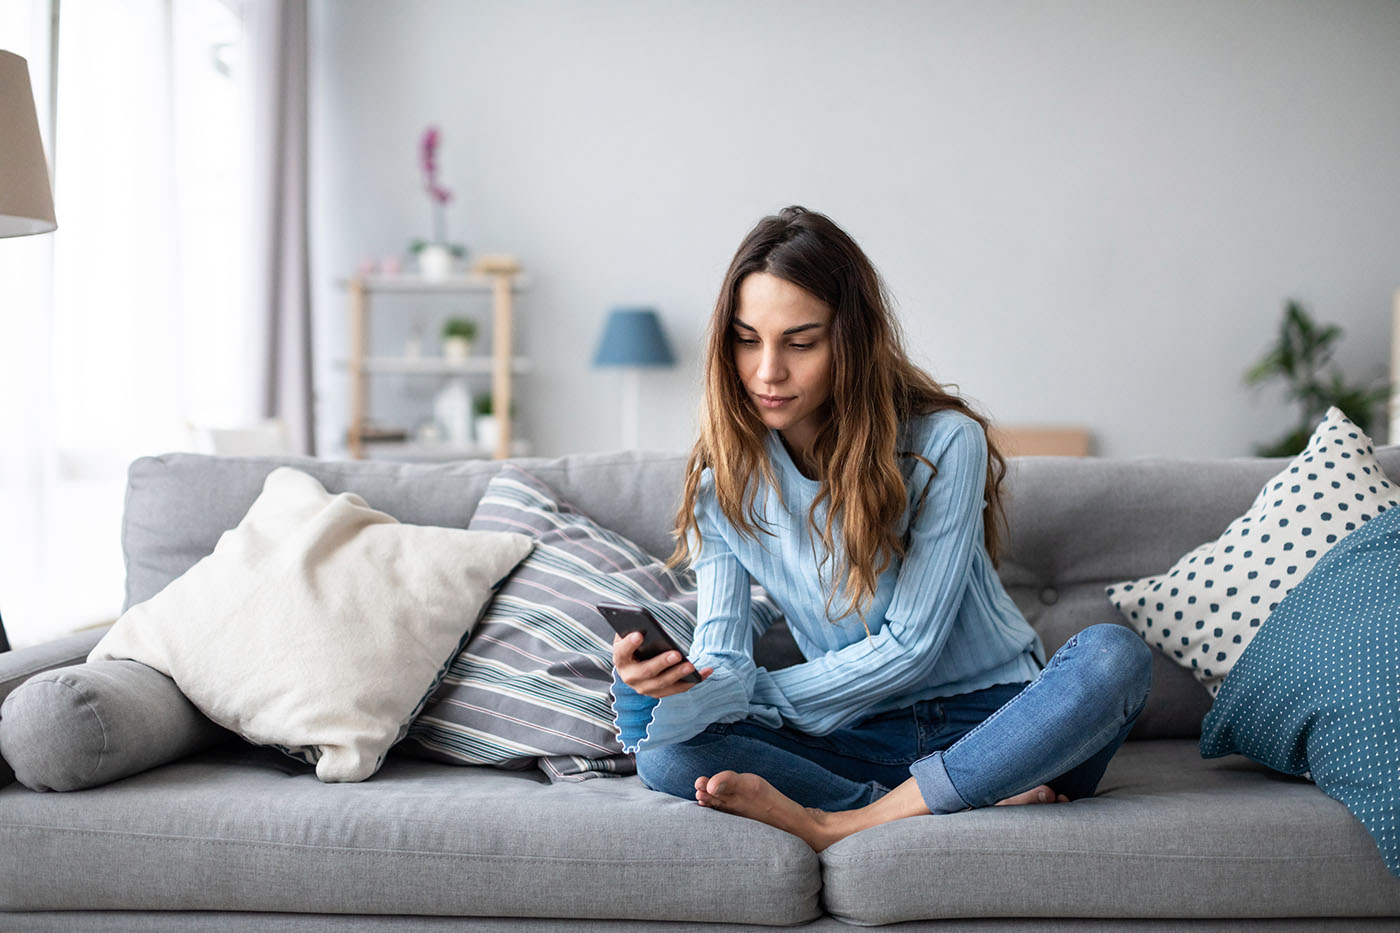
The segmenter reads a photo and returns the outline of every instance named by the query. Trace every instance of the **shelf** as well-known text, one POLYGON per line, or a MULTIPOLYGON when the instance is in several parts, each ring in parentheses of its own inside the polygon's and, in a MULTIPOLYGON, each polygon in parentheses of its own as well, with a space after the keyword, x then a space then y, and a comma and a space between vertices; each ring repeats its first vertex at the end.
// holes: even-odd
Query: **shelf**
MULTIPOLYGON (((476 445, 456 445, 444 443, 424 443, 413 441, 392 442, 384 441, 365 441, 362 454, 367 458, 411 462, 423 462, 468 459, 491 459, 494 454, 494 450, 476 445)), ((515 457, 530 456, 532 446, 526 439, 516 439, 510 443, 510 456, 515 457)))
MULTIPOLYGON (((433 376, 438 375, 473 374, 490 374, 494 372, 494 362, 491 357, 470 357, 465 360, 448 360, 442 357, 367 357, 362 365, 365 373, 433 376)), ((514 357, 511 362, 510 371, 514 374, 524 374, 529 372, 531 367, 529 359, 524 357, 514 357)), ((340 360, 335 363, 339 369, 350 369, 351 363, 347 360, 340 360)))
MULTIPOLYGON (((349 288, 358 281, 368 291, 381 293, 392 292, 419 293, 444 292, 491 292, 495 286, 496 276, 481 274, 461 274, 438 280, 425 279, 418 275, 405 273, 396 275, 373 275, 356 279, 339 279, 336 284, 342 288, 349 288)), ((511 292, 525 291, 531 283, 522 275, 511 276, 511 292)))
MULTIPOLYGON (((426 279, 416 273, 361 276, 340 279, 339 284, 348 291, 349 329, 348 359, 340 365, 348 372, 351 389, 349 426, 346 434, 349 457, 358 458, 368 453, 389 459, 428 460, 513 456, 530 448, 512 442, 510 422, 501 425, 500 438, 493 451, 473 446, 373 441, 369 408, 370 378, 379 375, 422 376, 463 376, 477 374, 490 377, 492 398, 501 411, 512 411, 512 377, 529 369, 528 360, 513 353, 513 296, 528 285, 511 257, 497 256, 480 271, 466 272, 440 279, 426 279), (371 356, 370 309, 376 295, 387 294, 411 295, 480 293, 490 297, 492 310, 490 355, 449 360, 441 356, 371 356)), ((422 302, 391 302, 409 307, 422 302)))

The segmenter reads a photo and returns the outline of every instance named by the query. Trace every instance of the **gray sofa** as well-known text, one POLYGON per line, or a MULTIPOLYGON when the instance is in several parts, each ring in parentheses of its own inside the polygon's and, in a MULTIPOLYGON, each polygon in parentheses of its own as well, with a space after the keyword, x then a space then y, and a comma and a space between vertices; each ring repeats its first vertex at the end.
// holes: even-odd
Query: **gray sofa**
MULTIPOLYGON (((1400 880, 1390 875, 1362 825, 1312 785, 1236 757, 1202 761, 1195 742, 1210 697, 1189 675, 1159 655, 1149 705, 1092 799, 1056 806, 989 809, 899 821, 857 834, 818 854, 782 831, 648 791, 635 777, 551 785, 541 773, 458 767, 395 756, 367 783, 326 785, 296 761, 234 741, 101 787, 66 793, 34 793, 0 773, 0 930, 726 929, 793 924, 816 930, 898 923, 901 929, 1238 929, 1393 928, 1400 913, 1400 880)), ((1268 460, 1086 460, 1027 458, 1011 461, 1007 509, 1011 543, 1000 573, 1051 652, 1078 628, 1119 618, 1102 591, 1105 584, 1162 571, 1187 550, 1220 533, 1283 462, 1268 460)), ((239 522, 272 467, 286 462, 313 474, 332 492, 351 490, 406 522, 464 527, 496 464, 477 461, 436 466, 180 455, 138 460, 131 468, 123 533, 129 604, 146 599, 212 549, 219 534, 239 522)), ((517 461, 594 518, 658 554, 670 553, 668 529, 684 464, 679 456, 628 453, 517 461)), ((0 699, 32 673, 81 661, 102 633, 88 632, 0 656, 0 699)), ((761 647, 762 659, 775 666, 793 658, 793 646, 773 632, 761 647)), ((1400 475, 1400 447, 1378 452, 1390 476, 1400 475)))

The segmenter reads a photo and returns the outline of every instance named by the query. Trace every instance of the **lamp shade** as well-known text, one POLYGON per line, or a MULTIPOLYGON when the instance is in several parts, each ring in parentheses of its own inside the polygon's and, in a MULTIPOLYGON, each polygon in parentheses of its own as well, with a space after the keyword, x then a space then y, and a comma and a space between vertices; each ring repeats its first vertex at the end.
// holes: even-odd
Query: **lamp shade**
POLYGON ((610 314, 594 359, 595 366, 625 366, 629 367, 668 366, 675 364, 675 357, 662 329, 660 320, 655 310, 647 308, 623 308, 613 310, 610 314))
POLYGON ((50 232, 56 228, 50 183, 25 59, 10 52, 0 51, 0 238, 50 232))

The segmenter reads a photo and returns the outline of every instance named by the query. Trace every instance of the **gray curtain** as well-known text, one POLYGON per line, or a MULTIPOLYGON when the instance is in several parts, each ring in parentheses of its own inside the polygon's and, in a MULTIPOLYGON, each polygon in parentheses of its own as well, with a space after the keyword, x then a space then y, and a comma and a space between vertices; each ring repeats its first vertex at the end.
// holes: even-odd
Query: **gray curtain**
POLYGON ((259 326, 263 346, 260 403, 264 417, 280 417, 287 425, 292 447, 300 453, 315 454, 311 319, 307 230, 307 169, 308 25, 306 0, 252 0, 245 7, 252 131, 253 224, 252 313, 259 326))

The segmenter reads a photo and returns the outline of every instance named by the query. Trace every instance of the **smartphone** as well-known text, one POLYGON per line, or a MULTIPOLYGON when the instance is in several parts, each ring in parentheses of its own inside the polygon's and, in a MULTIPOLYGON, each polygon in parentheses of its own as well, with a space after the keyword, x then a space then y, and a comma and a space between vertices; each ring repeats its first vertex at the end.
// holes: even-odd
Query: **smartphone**
MULTIPOLYGON (((669 651, 675 651, 685 657, 685 653, 675 642, 646 607, 607 603, 599 603, 596 607, 606 621, 619 635, 624 637, 634 632, 641 632, 644 640, 633 655, 639 660, 647 660, 669 651)), ((699 683, 701 678, 698 672, 693 671, 680 678, 680 682, 699 683)))

